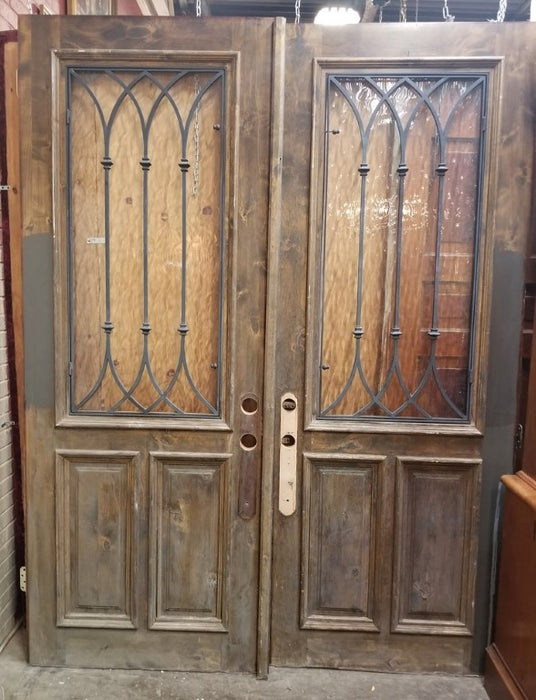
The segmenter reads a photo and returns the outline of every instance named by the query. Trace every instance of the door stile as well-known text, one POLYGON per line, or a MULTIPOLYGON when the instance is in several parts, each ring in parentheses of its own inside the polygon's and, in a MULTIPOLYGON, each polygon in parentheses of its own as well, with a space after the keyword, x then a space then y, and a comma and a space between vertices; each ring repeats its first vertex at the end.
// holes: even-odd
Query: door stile
MULTIPOLYGON (((25 426, 28 449, 24 466, 24 493, 26 508, 26 562, 30 575, 27 585, 27 611, 29 635, 44 622, 49 631, 55 626, 55 604, 52 591, 46 588, 40 589, 31 575, 34 566, 43 577, 54 578, 55 548, 48 537, 46 543, 40 536, 43 530, 54 530, 53 502, 51 497, 35 512, 30 505, 39 501, 39 494, 51 489, 46 472, 51 472, 32 456, 32 442, 38 443, 44 461, 50 463, 54 448, 53 434, 47 428, 54 420, 53 287, 53 252, 52 219, 49 202, 52 198, 47 151, 52 127, 48 113, 44 112, 44 119, 38 120, 37 116, 47 102, 47 84, 50 78, 46 65, 32 59, 43 51, 50 38, 48 32, 44 31, 30 38, 23 30, 30 18, 20 17, 19 67, 19 90, 21 109, 20 134, 26 134, 28 149, 21 152, 22 212, 23 291, 25 360, 24 364, 25 402, 25 426), (27 78, 33 62, 39 86, 35 92, 27 78), (41 287, 38 281, 38 270, 44 283, 41 287)), ((52 655, 46 650, 53 635, 45 633, 41 635, 40 651, 29 645, 29 663, 51 663, 52 655)))
POLYGON ((261 680, 268 676, 270 653, 273 526, 274 490, 274 463, 278 450, 274 440, 269 438, 276 435, 276 407, 278 403, 276 394, 277 324, 280 277, 279 277, 282 204, 282 186, 285 82, 285 39, 286 19, 277 17, 274 27, 271 108, 269 208, 268 218, 267 277, 265 319, 265 365, 264 369, 263 442, 260 511, 259 594, 258 603, 257 674, 261 680))

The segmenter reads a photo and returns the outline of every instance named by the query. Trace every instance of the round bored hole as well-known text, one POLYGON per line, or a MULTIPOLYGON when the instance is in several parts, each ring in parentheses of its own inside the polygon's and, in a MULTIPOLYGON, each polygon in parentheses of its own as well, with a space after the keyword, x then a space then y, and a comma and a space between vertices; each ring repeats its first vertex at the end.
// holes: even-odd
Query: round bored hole
POLYGON ((248 396, 243 399, 241 405, 243 412, 248 414, 252 414, 256 412, 258 408, 258 403, 256 398, 252 396, 248 396))
POLYGON ((295 445, 296 441, 295 437, 289 434, 287 434, 282 436, 281 441, 283 446, 285 446, 290 447, 295 445))
POLYGON ((240 441, 240 445, 241 443, 242 448, 249 450, 253 449, 257 445, 257 440, 255 436, 249 433, 242 435, 240 441))

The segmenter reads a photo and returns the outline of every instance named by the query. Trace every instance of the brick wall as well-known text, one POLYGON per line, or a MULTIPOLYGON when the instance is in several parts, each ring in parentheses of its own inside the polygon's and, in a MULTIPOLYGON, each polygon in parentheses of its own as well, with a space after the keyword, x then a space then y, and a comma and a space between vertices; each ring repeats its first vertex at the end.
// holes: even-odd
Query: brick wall
POLYGON ((7 340, 6 328, 5 307, 4 267, 2 255, 2 248, 0 245, 0 649, 16 626, 17 588, 17 576, 15 556, 15 515, 13 485, 12 433, 9 423, 11 419, 9 404, 7 340))
MULTIPOLYGON (((11 303, 6 304, 6 291, 10 275, 5 273, 9 258, 9 223, 7 209, 8 197, 4 191, 0 200, 0 219, 1 225, 0 248, 0 650, 11 635, 22 615, 22 601, 18 592, 18 568, 22 562, 22 538, 23 528, 20 498, 20 452, 18 440, 15 444, 11 425, 11 407, 16 404, 10 395, 10 381, 13 377, 13 369, 8 363, 12 355, 13 327, 11 320, 11 303), (9 340, 7 329, 11 329, 9 340)), ((11 114, 15 87, 15 66, 12 61, 16 55, 16 46, 12 37, 8 41, 10 49, 6 47, 4 34, 0 46, 0 139, 0 183, 5 184, 9 183, 8 161, 12 169, 14 164, 7 152, 9 139, 6 127, 7 111, 11 114), (4 72, 7 51, 10 57, 8 72, 4 72)), ((5 0, 0 0, 0 10, 5 0)))
POLYGON ((0 0, 0 31, 5 31, 17 29, 18 25, 18 15, 37 11, 40 6, 44 5, 49 13, 54 14, 64 14, 65 0, 0 0))

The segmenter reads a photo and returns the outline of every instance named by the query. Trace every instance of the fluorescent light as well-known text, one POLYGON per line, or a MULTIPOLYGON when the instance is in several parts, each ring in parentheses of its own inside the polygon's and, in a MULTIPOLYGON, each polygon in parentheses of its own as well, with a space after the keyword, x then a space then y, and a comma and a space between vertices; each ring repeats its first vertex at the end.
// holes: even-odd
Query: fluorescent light
POLYGON ((314 23, 329 26, 340 26, 350 24, 356 24, 360 22, 360 16, 358 12, 352 8, 346 7, 329 6, 321 8, 315 17, 314 23))

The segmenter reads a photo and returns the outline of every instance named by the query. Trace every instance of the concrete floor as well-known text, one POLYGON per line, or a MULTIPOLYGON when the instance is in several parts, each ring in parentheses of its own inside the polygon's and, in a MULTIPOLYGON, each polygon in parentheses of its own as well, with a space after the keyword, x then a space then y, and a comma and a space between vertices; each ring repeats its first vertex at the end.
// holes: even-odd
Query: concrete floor
POLYGON ((249 675, 214 673, 209 674, 166 672, 39 668, 29 666, 26 661, 25 638, 20 630, 10 642, 0 656, 0 700, 139 700, 251 700, 274 699, 281 700, 301 698, 309 700, 358 700, 366 698, 374 700, 488 700, 479 677, 459 677, 435 675, 383 674, 376 673, 320 670, 272 669, 268 681, 259 681, 249 675))

